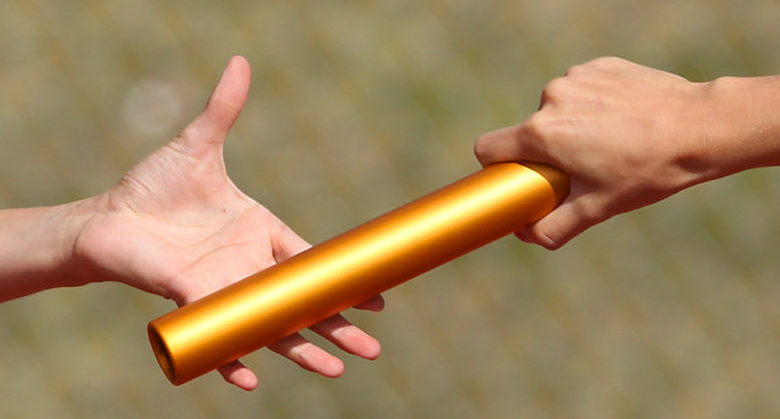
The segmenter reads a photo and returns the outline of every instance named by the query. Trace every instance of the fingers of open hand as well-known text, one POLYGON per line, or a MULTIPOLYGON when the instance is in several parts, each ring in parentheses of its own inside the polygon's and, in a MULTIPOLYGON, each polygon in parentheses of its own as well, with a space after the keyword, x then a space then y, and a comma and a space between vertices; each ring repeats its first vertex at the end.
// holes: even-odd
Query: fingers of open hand
POLYGON ((341 315, 334 315, 312 326, 310 329, 324 337, 346 352, 367 359, 376 359, 379 355, 381 351, 381 347, 378 341, 364 332, 356 326, 352 324, 341 315))
MULTIPOLYGON (((308 340, 298 332, 268 346, 273 351, 289 359, 305 369, 325 376, 334 378, 343 374, 344 366, 341 360, 308 340)), ((312 326, 311 330, 319 334, 346 352, 370 360, 376 359, 381 354, 381 346, 378 341, 351 323, 340 315, 335 315, 312 326)), ((225 380, 245 390, 251 390, 257 387, 258 380, 255 374, 240 361, 234 361, 218 369, 225 380)), ((363 304, 371 305, 376 309, 382 297, 376 297, 363 304)))
POLYGON ((378 312, 384 309, 385 305, 385 299, 380 295, 371 298, 365 301, 354 306, 355 308, 369 311, 378 312))
MULTIPOLYGON (((273 351, 291 360, 303 368, 327 377, 338 377, 344 372, 343 362, 323 349, 310 342, 299 333, 296 333, 268 346, 273 351)), ((311 329, 324 337, 346 352, 368 359, 376 359, 382 350, 379 342, 352 324, 340 315, 335 315, 311 327, 311 329)), ((219 371, 226 381, 246 390, 253 390, 257 385, 258 380, 254 373, 238 360, 219 368, 219 371)))
POLYGON ((338 377, 344 372, 344 365, 340 359, 330 354, 326 351, 310 342, 298 333, 296 333, 287 337, 268 346, 269 349, 287 358, 296 363, 303 368, 320 374, 327 377, 338 377))
POLYGON ((257 387, 258 380, 255 374, 240 361, 234 361, 217 369, 226 381, 237 386, 242 389, 249 391, 257 387))

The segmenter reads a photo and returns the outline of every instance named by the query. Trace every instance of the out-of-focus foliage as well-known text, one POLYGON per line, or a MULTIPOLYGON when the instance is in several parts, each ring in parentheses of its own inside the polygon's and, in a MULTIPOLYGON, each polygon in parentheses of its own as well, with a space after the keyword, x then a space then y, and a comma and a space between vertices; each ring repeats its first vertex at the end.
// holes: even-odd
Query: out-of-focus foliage
MULTIPOLYGON (((536 109, 542 86, 572 65, 603 55, 617 55, 703 82, 721 75, 780 74, 780 5, 775 1, 444 1, 100 1, 8 0, 0 2, 0 206, 13 207, 56 204, 90 196, 109 188, 133 163, 172 137, 200 109, 230 55, 243 54, 253 63, 254 79, 250 100, 227 143, 226 156, 233 180, 311 241, 316 243, 478 168, 470 150, 477 135, 522 120, 536 109)), ((173 308, 171 303, 113 283, 55 290, 0 305, 0 416, 12 418, 130 417, 443 418, 777 417, 780 413, 780 213, 778 170, 766 168, 695 188, 662 203, 607 222, 553 253, 506 238, 387 293, 388 307, 382 315, 347 313, 352 319, 382 340, 385 353, 374 363, 347 357, 347 373, 337 381, 317 377, 264 350, 245 359, 262 375, 259 389, 249 395, 230 387, 215 373, 180 387, 170 386, 156 365, 145 337, 145 322, 173 308)))

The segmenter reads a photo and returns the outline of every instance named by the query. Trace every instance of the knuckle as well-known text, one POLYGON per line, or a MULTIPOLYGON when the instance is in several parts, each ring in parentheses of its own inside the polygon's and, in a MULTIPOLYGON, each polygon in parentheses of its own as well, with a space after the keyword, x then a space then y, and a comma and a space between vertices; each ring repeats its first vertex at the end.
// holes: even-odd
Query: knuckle
POLYGON ((603 56, 605 57, 600 57, 592 61, 592 64, 597 67, 606 68, 613 68, 624 64, 627 61, 617 56, 603 56))
POLYGON ((571 77, 579 75, 587 71, 587 66, 582 64, 581 64, 570 67, 566 72, 565 75, 567 77, 571 77))
POLYGON ((553 103, 561 99, 561 97, 566 93, 568 81, 563 77, 559 77, 552 80, 546 85, 542 92, 542 104, 553 103))
POLYGON ((486 158, 489 154, 490 146, 490 135, 486 134, 479 137, 474 144, 474 153, 477 158, 481 161, 486 158))
POLYGON ((525 123, 522 126, 522 132, 523 136, 536 140, 541 140, 545 138, 547 130, 545 118, 541 112, 537 112, 527 119, 525 123))

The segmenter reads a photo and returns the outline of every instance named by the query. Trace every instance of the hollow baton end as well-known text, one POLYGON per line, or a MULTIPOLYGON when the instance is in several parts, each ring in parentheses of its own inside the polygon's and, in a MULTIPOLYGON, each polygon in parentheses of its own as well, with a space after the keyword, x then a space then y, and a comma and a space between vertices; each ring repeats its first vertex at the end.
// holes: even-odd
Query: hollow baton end
POLYGON ((177 377, 170 352, 167 345, 164 340, 154 322, 150 322, 147 327, 147 331, 151 346, 159 365, 164 373, 171 383, 177 385, 181 384, 177 377))

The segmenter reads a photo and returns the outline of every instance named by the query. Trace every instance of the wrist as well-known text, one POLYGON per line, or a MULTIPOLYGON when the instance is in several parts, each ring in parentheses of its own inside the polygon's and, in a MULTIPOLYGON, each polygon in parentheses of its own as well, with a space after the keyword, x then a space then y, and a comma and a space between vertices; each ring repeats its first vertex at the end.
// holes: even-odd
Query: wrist
POLYGON ((94 214, 93 198, 87 199, 57 206, 41 208, 41 221, 36 229, 39 230, 38 236, 44 238, 39 242, 50 249, 46 252, 51 263, 42 265, 47 269, 42 273, 48 278, 45 288, 81 286, 93 282, 76 252, 76 246, 79 236, 94 214))
POLYGON ((703 167, 707 167, 702 181, 715 179, 753 168, 769 166, 780 164, 780 123, 777 116, 777 108, 780 103, 780 77, 755 77, 751 78, 731 77, 721 77, 707 84, 707 109, 709 115, 704 126, 704 142, 702 150, 703 167))
POLYGON ((87 282, 80 265, 74 256, 73 248, 81 228, 89 218, 89 200, 85 200, 57 206, 4 210, 0 212, 0 301, 16 298, 50 288, 81 285, 87 282))
POLYGON ((63 263, 61 267, 60 286, 79 286, 98 281, 79 246, 79 239, 91 221, 99 211, 100 195, 64 205, 60 209, 64 227, 59 240, 63 263))

